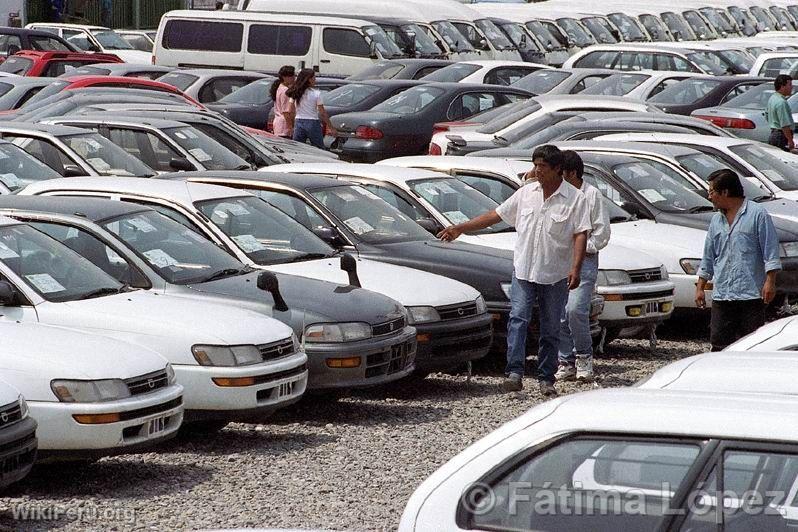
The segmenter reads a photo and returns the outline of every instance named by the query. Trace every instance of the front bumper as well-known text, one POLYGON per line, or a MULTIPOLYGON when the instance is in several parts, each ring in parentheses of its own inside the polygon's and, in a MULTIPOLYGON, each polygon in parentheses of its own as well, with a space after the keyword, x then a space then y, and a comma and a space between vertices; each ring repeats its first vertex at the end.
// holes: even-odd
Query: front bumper
MULTIPOLYGON (((669 279, 674 285, 674 306, 675 310, 686 309, 695 309, 703 311, 697 308, 695 302, 695 296, 696 284, 698 280, 698 276, 681 273, 669 273, 669 279)), ((712 289, 705 290, 706 305, 706 309, 710 309, 712 298, 712 289)))
POLYGON ((777 273, 776 280, 776 286, 778 294, 784 294, 789 300, 795 300, 798 296, 798 257, 781 257, 782 270, 777 273))
POLYGON ((185 388, 184 396, 186 412, 186 420, 211 419, 227 419, 232 421, 246 417, 255 417, 268 414, 298 400, 304 392, 307 385, 308 375, 307 363, 308 359, 304 352, 300 351, 285 357, 252 365, 236 367, 173 365, 178 380, 185 388))
POLYGON ((472 317, 428 323, 416 324, 418 345, 416 360, 416 368, 422 372, 440 371, 454 368, 463 363, 484 357, 490 351, 493 335, 492 323, 493 319, 490 312, 472 317))
POLYGON ((183 420, 183 388, 179 385, 171 385, 153 392, 134 396, 122 400, 91 403, 71 403, 43 401, 29 401, 30 414, 38 423, 37 435, 39 442, 40 455, 47 456, 57 453, 75 458, 87 456, 97 457, 129 452, 154 445, 175 435, 183 420), (106 423, 80 423, 75 419, 75 415, 96 415, 100 414, 119 414, 121 421, 106 423))
POLYGON ((674 284, 668 281, 660 281, 658 282, 639 283, 620 286, 601 286, 597 288, 598 293, 604 298, 604 309, 599 318, 600 326, 608 328, 620 328, 662 322, 673 313, 674 284))
POLYGON ((33 465, 37 455, 37 440, 36 436, 37 422, 29 416, 24 419, 8 426, 0 431, 0 487, 5 487, 24 478, 29 472, 33 465))
POLYGON ((369 387, 395 381, 410 374, 415 369, 416 347, 416 328, 408 326, 397 334, 349 343, 327 344, 305 343, 308 360, 309 375, 308 391, 359 388, 369 387), (335 361, 343 359, 358 359, 356 367, 331 367, 335 361))

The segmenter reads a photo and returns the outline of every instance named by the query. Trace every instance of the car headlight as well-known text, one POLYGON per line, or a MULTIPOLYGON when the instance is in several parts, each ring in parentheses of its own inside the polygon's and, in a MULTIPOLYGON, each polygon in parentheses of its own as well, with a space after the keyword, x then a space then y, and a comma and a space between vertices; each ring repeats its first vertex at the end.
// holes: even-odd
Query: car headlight
POLYGON ((487 307, 484 299, 481 295, 475 300, 476 306, 476 310, 477 314, 482 314, 487 312, 487 307))
POLYGON ((664 265, 661 265, 660 269, 661 275, 661 280, 668 280, 669 278, 669 274, 667 270, 664 265))
POLYGON ((426 323, 431 322, 440 321, 440 315, 434 307, 428 306, 416 306, 414 307, 406 307, 408 314, 408 323, 411 324, 426 323))
POLYGON ((167 380, 168 384, 170 384, 170 385, 175 383, 176 379, 175 373, 170 363, 169 365, 169 362, 166 366, 167 380))
POLYGON ((798 242, 787 242, 780 245, 780 257, 798 257, 798 242))
POLYGON ((355 322, 353 323, 340 323, 318 324, 308 326, 305 331, 304 338, 305 342, 310 343, 335 343, 356 341, 370 338, 372 335, 372 330, 370 324, 355 322))
POLYGON ((692 275, 696 275, 700 267, 701 259, 685 258, 679 261, 680 265, 685 273, 692 275))
POLYGON ((512 299, 511 298, 511 289, 512 283, 510 282, 506 282, 508 283, 502 283, 500 284, 501 288, 508 300, 512 299))
POLYGON ((19 395, 18 400, 20 407, 20 419, 22 419, 26 418, 29 412, 29 409, 27 403, 22 395, 19 395))
POLYGON ((130 397, 130 392, 128 387, 124 381, 120 379, 106 379, 104 380, 81 381, 79 380, 53 380, 51 383, 51 389, 58 399, 62 402, 89 403, 118 400, 130 397))
POLYGON ((257 346, 253 345, 227 346, 196 345, 192 347, 192 354, 199 364, 203 366, 242 366, 255 364, 263 361, 262 356, 257 346))
POLYGON ((631 278, 628 273, 622 270, 599 270, 597 277, 597 286, 615 286, 631 284, 631 278))

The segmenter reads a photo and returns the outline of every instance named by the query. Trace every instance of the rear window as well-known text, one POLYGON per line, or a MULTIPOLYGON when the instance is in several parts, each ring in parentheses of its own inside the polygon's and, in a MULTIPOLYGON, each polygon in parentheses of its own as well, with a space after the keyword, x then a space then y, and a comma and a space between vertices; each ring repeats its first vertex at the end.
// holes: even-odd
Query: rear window
POLYGON ((530 74, 512 84, 513 87, 529 91, 535 94, 544 94, 549 92, 566 79, 572 75, 570 72, 550 69, 543 69, 530 74))
POLYGON ((612 75, 602 80, 583 90, 581 94, 605 95, 610 96, 624 96, 633 90, 645 81, 651 77, 645 74, 618 74, 612 75))
POLYGON ((0 63, 0 71, 23 76, 30 70, 33 65, 33 61, 25 58, 12 56, 6 59, 4 62, 0 63))
POLYGON ((357 105, 372 95, 379 91, 379 87, 363 84, 354 83, 340 87, 329 92, 323 96, 322 100, 325 106, 346 107, 357 105))
POLYGON ((481 133, 493 134, 515 123, 519 120, 541 109, 541 105, 537 102, 530 99, 520 106, 515 111, 507 113, 481 126, 477 131, 481 133))
POLYGON ((780 58, 773 58, 765 60, 761 66, 758 73, 756 75, 768 77, 774 77, 780 74, 791 74, 793 68, 798 62, 798 57, 782 57, 780 58))
POLYGON ((165 24, 163 39, 163 46, 167 49, 199 50, 204 51, 231 52, 241 52, 243 33, 243 25, 238 23, 185 20, 170 20, 165 24))
POLYGON ((465 63, 457 63, 440 69, 424 77, 425 81, 436 82, 458 82, 464 79, 468 76, 478 71, 481 67, 477 65, 465 63))
POLYGON ((381 62, 371 66, 346 79, 361 81, 375 79, 392 79, 401 72, 406 66, 399 63, 389 62, 381 62))
POLYGON ((167 73, 158 80, 173 86, 182 91, 184 91, 190 87, 194 83, 198 80, 198 76, 179 73, 167 73))
POLYGON ((29 35, 28 38, 31 50, 48 51, 71 51, 67 45, 56 39, 49 37, 33 35, 29 35))
MULTIPOLYGON (((765 109, 769 98, 775 91, 772 83, 764 83, 763 84, 752 88, 741 95, 722 104, 721 107, 748 109, 765 109)), ((789 101, 791 107, 795 112, 796 101, 791 97, 789 101)), ((792 96, 798 91, 798 83, 793 86, 792 96)))
POLYGON ((721 85, 722 81, 711 79, 689 79, 689 78, 674 84, 648 100, 652 103, 657 103, 687 105, 695 102, 704 97, 717 87, 721 85))
POLYGON ((0 83, 0 96, 2 96, 9 92, 13 87, 13 85, 5 83, 0 83))
POLYGON ((411 88, 390 98, 384 102, 372 108, 373 112, 385 112, 406 115, 414 114, 422 110, 431 104, 446 92, 441 88, 420 86, 411 88))
POLYGON ((271 25, 258 24, 250 26, 248 41, 248 53, 271 55, 303 56, 308 53, 311 41, 312 28, 303 26, 271 25))

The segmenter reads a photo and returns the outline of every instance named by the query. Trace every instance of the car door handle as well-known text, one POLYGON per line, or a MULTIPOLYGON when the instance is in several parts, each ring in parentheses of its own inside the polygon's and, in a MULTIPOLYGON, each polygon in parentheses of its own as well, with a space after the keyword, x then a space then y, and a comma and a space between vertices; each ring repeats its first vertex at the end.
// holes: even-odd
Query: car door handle
POLYGON ((329 63, 332 61, 330 60, 326 60, 322 59, 321 61, 320 59, 320 63, 329 63))

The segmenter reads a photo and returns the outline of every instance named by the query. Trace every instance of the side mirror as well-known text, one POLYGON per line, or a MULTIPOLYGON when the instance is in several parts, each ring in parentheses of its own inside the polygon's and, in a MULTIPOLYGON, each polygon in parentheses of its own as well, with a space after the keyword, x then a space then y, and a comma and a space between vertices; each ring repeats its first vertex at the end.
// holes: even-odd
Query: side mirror
POLYGON ((13 305, 16 299, 16 292, 13 286, 9 282, 5 281, 0 281, 0 306, 4 306, 13 305))
POLYGON ((611 30, 610 31, 611 35, 617 40, 615 41, 620 41, 622 40, 620 32, 617 30, 613 29, 611 30))
POLYGON ((348 276, 349 284, 356 287, 362 287, 357 274, 357 263, 354 257, 350 253, 346 253, 341 256, 340 262, 340 266, 343 271, 347 272, 348 276))
POLYGON ((281 312, 289 310, 287 305, 280 292, 278 279, 274 273, 269 271, 265 271, 260 273, 257 279, 257 287, 262 290, 267 291, 272 295, 274 302, 274 309, 281 312))
POLYGON ((177 171, 191 171, 195 170, 194 166, 187 158, 183 157, 178 157, 170 159, 169 166, 173 169, 177 171))
POLYGON ((64 177, 83 177, 87 176, 86 172, 82 170, 79 166, 75 165, 64 165, 64 177))
POLYGON ((682 39, 682 35, 680 31, 677 30, 673 32, 673 36, 676 41, 681 41, 682 39))
POLYGON ((336 230, 330 227, 313 227, 312 232, 322 240, 328 244, 333 247, 339 247, 343 245, 336 230))
POLYGON ((552 43, 548 43, 546 46, 547 50, 553 50, 554 47, 552 43))
POLYGON ((637 219, 645 218, 644 214, 638 203, 631 201, 625 201, 619 206, 623 209, 637 219))
POLYGON ((528 44, 527 36, 526 34, 522 34, 519 42, 518 45, 519 48, 523 49, 527 48, 528 44))
POLYGON ((416 223, 424 229, 434 235, 436 235, 441 229, 439 225, 436 221, 431 218, 424 218, 416 221, 416 223))
POLYGON ((416 36, 414 32, 410 32, 406 34, 410 42, 407 45, 407 50, 408 55, 412 56, 416 56, 416 36))

